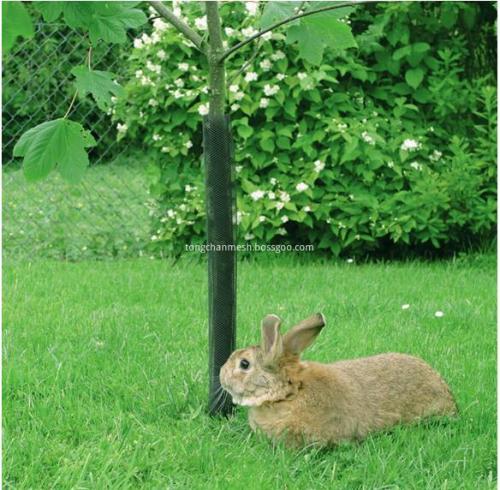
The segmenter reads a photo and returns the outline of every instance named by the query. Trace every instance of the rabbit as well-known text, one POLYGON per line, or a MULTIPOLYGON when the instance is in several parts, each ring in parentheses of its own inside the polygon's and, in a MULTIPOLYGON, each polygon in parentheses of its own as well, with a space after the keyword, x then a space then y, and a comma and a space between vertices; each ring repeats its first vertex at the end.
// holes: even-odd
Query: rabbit
POLYGON ((233 403, 249 407, 249 424, 254 431, 259 429, 273 439, 283 438, 287 446, 298 447, 308 444, 330 446, 346 440, 360 440, 373 432, 389 428, 397 424, 417 421, 425 417, 440 415, 453 416, 457 414, 457 406, 449 388, 437 372, 421 359, 406 354, 388 353, 352 360, 344 360, 329 364, 300 360, 300 355, 315 339, 325 325, 325 317, 320 312, 300 322, 284 335, 279 332, 281 321, 276 315, 268 315, 263 320, 261 345, 234 351, 220 370, 221 385, 232 397, 233 403))

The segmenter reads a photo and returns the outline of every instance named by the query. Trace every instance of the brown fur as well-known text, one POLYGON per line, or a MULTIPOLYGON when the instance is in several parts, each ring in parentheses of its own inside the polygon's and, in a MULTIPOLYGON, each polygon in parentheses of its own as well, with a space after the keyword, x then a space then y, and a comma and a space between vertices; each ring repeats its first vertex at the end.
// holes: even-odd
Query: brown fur
POLYGON ((388 353, 360 359, 341 361, 330 364, 300 361, 298 352, 309 345, 324 325, 324 318, 317 315, 302 322, 283 337, 278 332, 279 324, 274 326, 275 334, 274 343, 271 347, 271 334, 266 331, 266 352, 262 352, 262 346, 235 351, 221 370, 221 385, 232 394, 234 402, 249 406, 249 421, 252 429, 260 429, 272 438, 285 437, 286 442, 294 446, 311 443, 326 445, 334 444, 344 440, 362 439, 371 432, 385 429, 400 423, 407 423, 435 415, 456 415, 457 408, 449 389, 438 373, 422 360, 406 354, 388 353), (238 365, 243 357, 250 362, 251 369, 244 371, 238 365), (273 348, 277 355, 274 364, 268 360, 273 358, 273 348), (266 367, 262 367, 263 359, 267 359, 266 367))

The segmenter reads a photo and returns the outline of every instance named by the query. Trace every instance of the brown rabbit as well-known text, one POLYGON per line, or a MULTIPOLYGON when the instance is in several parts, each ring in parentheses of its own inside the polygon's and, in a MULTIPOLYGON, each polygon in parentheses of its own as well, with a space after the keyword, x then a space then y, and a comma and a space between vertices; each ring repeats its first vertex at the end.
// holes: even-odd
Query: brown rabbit
POLYGON ((439 374, 421 359, 404 354, 390 353, 326 364, 299 360, 300 353, 309 346, 325 325, 323 314, 316 314, 299 323, 283 336, 279 332, 281 321, 276 315, 267 315, 262 322, 262 345, 235 351, 220 370, 221 386, 231 394, 234 403, 249 407, 249 421, 252 429, 260 429, 271 437, 284 437, 287 443, 294 446, 311 443, 330 445, 343 440, 361 439, 371 432, 434 415, 456 415, 457 408, 450 390, 439 374))

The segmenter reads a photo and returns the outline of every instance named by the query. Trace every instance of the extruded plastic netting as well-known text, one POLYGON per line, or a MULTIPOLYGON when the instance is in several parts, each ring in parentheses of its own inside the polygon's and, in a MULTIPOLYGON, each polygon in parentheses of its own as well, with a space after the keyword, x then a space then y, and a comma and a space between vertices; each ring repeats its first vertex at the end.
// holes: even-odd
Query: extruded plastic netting
POLYGON ((236 326, 236 260, 234 223, 235 209, 234 177, 232 168, 233 150, 229 116, 213 117, 209 115, 204 118, 203 138, 205 163, 207 227, 208 259, 209 329, 209 413, 214 414, 229 414, 232 410, 231 398, 220 389, 219 373, 221 367, 235 348, 236 326))

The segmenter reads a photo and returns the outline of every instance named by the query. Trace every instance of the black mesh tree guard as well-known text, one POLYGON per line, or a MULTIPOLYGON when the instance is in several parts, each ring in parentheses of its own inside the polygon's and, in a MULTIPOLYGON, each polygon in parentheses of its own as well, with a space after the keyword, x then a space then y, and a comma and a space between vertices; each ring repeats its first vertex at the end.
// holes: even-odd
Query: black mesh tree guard
POLYGON ((209 339, 209 399, 208 410, 211 415, 219 414, 226 415, 232 411, 233 405, 230 397, 221 392, 219 376, 220 369, 235 348, 236 296, 236 260, 234 222, 235 212, 235 201, 232 165, 232 139, 229 116, 209 116, 203 119, 203 138, 205 166, 208 260, 209 339))

